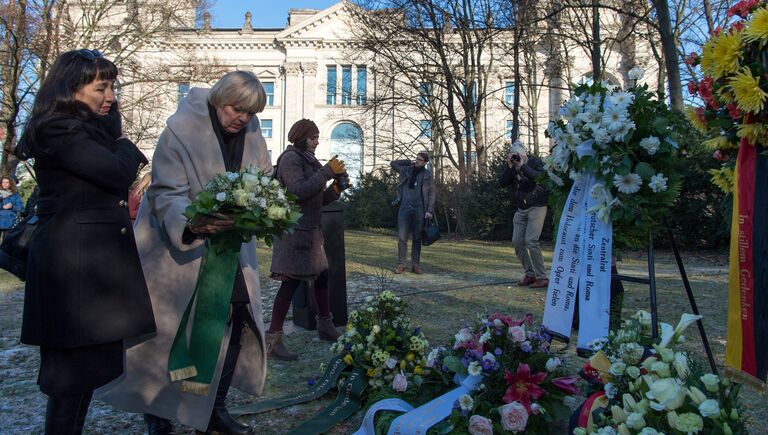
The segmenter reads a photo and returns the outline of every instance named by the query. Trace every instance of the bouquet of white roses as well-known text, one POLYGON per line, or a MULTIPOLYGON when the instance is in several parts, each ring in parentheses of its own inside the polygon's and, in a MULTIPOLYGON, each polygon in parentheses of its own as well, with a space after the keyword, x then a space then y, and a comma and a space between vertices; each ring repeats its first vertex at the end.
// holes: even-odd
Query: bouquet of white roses
POLYGON ((267 176, 258 168, 250 166, 238 172, 226 172, 215 176, 197 196, 184 213, 187 218, 191 220, 200 215, 220 213, 231 217, 235 221, 234 229, 220 236, 226 242, 246 242, 253 237, 263 239, 267 245, 271 246, 272 238, 291 230, 301 216, 294 196, 287 193, 278 181, 267 176))
POLYGON ((673 349, 682 339, 685 328, 702 317, 684 313, 676 327, 662 323, 661 337, 657 340, 650 339, 650 314, 640 310, 619 330, 611 333, 607 339, 593 343, 596 352, 581 373, 592 384, 592 394, 582 406, 587 408, 577 412, 580 416, 576 435, 613 433, 622 435, 635 434, 687 433, 732 434, 747 433, 738 401, 739 385, 711 373, 704 373, 701 365, 691 359, 687 353, 673 349))
MULTIPOLYGON (((554 139, 555 144, 545 162, 554 201, 563 203, 571 184, 580 177, 594 176, 596 181, 588 193, 598 203, 590 210, 607 223, 612 221, 619 246, 640 247, 646 244, 648 231, 657 228, 681 189, 681 180, 674 167, 681 151, 673 137, 677 134, 675 127, 682 119, 667 108, 645 85, 633 87, 624 91, 600 83, 579 85, 574 90, 574 97, 567 101, 560 110, 561 119, 550 123, 546 135, 554 139)), ((556 204, 555 210, 562 210, 562 204, 556 204)), ((640 73, 635 72, 634 77, 639 77, 640 73)))

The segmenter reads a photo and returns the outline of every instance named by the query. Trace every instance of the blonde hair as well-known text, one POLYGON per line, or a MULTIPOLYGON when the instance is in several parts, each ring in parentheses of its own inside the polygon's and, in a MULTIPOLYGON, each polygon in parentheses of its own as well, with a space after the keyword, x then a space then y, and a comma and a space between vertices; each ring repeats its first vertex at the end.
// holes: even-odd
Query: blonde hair
POLYGON ((266 94, 261 83, 253 73, 246 71, 234 71, 226 74, 209 90, 208 102, 215 107, 222 107, 226 105, 241 105, 244 110, 254 113, 260 113, 264 108, 266 104, 266 94))

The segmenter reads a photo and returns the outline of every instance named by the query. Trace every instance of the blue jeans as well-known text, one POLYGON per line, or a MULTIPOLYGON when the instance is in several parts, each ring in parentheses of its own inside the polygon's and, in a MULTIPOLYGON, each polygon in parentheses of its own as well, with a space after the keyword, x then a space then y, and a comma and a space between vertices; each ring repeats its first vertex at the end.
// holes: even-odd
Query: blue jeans
POLYGON ((398 215, 398 264, 404 265, 407 251, 407 245, 409 233, 412 235, 412 254, 411 256, 413 265, 419 265, 421 246, 421 235, 425 214, 421 206, 416 206, 402 205, 399 210, 398 215))

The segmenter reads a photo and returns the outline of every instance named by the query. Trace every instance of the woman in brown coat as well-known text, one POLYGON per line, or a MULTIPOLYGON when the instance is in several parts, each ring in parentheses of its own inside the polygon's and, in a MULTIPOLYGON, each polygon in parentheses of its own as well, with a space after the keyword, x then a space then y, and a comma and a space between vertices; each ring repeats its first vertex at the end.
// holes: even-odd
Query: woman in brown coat
POLYGON ((282 283, 274 301, 270 326, 266 336, 269 355, 277 359, 290 360, 298 358, 298 354, 288 350, 282 343, 282 328, 294 292, 301 282, 314 282, 314 295, 317 302, 317 327, 321 339, 335 341, 339 335, 333 324, 329 308, 328 264, 323 245, 324 241, 320 225, 322 207, 339 198, 341 190, 339 180, 347 175, 343 162, 334 157, 323 167, 314 155, 319 141, 319 129, 312 120, 302 119, 294 124, 288 133, 288 139, 293 145, 286 148, 279 158, 277 164, 277 178, 291 194, 296 195, 303 215, 292 233, 279 239, 275 238, 271 268, 272 278, 282 283), (329 188, 325 186, 330 179, 335 179, 329 188))

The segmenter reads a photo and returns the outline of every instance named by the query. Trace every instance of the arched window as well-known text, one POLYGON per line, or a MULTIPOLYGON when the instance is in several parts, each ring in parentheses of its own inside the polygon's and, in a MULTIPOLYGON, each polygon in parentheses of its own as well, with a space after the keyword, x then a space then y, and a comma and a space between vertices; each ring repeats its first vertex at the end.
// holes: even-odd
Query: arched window
POLYGON ((362 130, 354 123, 346 121, 338 124, 334 127, 331 134, 330 153, 331 156, 338 155, 338 158, 345 161, 348 173, 352 182, 356 183, 363 169, 363 139, 362 130))

